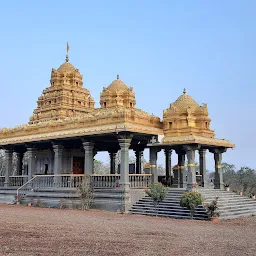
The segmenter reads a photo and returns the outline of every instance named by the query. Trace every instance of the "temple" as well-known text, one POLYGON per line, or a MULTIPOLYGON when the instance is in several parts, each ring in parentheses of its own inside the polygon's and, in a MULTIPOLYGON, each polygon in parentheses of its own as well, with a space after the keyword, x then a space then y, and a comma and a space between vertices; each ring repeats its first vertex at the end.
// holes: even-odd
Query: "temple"
POLYGON ((137 108, 136 103, 135 93, 132 87, 128 87, 118 76, 108 87, 104 87, 100 96, 100 107, 96 109, 94 100, 89 90, 83 87, 83 81, 81 73, 70 63, 68 54, 64 63, 57 69, 52 69, 49 87, 44 90, 37 100, 37 106, 33 112, 27 124, 11 128, 0 128, 0 147, 5 150, 5 175, 0 177, 0 186, 7 191, 14 190, 32 197, 46 197, 46 191, 48 197, 61 198, 56 196, 59 193, 73 193, 84 176, 89 176, 97 194, 95 201, 101 208, 116 210, 123 206, 126 211, 150 183, 160 181, 171 187, 191 189, 195 184, 205 188, 209 186, 206 174, 206 162, 205 155, 207 150, 212 153, 215 161, 215 169, 214 188, 223 190, 223 179, 221 163, 223 154, 229 148, 234 148, 233 144, 223 139, 216 139, 214 131, 210 129, 210 120, 206 104, 200 105, 184 90, 181 96, 164 111, 162 119, 137 108), (97 152, 108 151, 110 159, 110 167, 109 174, 100 175, 94 173, 94 158, 97 152), (160 150, 164 150, 166 158, 166 175, 158 178, 157 167, 157 155, 160 150), (136 168, 134 173, 129 173, 129 150, 134 150, 136 157, 136 168), (150 162, 142 168, 141 158, 146 147, 150 152, 150 162), (178 162, 172 172, 171 153, 177 153, 178 162), (199 152, 199 173, 195 169, 195 151, 199 152), (18 158, 18 167, 16 171, 13 170, 13 158, 14 152, 18 158), (121 161, 118 169, 116 165, 116 153, 120 151, 121 161), (103 198, 108 198, 108 203, 104 202, 103 198), (24 155, 28 156, 25 163, 24 155), (187 165, 184 163, 187 157, 187 165), (32 186, 33 192, 29 190, 32 186))

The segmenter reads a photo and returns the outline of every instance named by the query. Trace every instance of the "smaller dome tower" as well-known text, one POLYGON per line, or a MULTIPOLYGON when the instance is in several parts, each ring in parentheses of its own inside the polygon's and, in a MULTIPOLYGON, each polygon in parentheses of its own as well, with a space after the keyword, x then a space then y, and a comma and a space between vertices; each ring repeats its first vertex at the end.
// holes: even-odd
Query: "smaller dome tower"
POLYGON ((193 135, 214 138, 214 131, 210 130, 210 124, 211 120, 208 116, 208 111, 206 103, 200 106, 191 96, 187 95, 185 88, 183 93, 174 103, 170 104, 170 107, 164 111, 163 116, 164 132, 164 136, 167 137, 180 136, 193 135))
POLYGON ((134 108, 136 103, 135 96, 135 94, 132 87, 129 88, 127 85, 125 85, 123 81, 119 79, 119 75, 117 75, 117 79, 112 82, 107 88, 104 87, 102 92, 101 93, 100 98, 100 102, 101 108, 107 108, 119 106, 123 106, 127 108, 134 108))

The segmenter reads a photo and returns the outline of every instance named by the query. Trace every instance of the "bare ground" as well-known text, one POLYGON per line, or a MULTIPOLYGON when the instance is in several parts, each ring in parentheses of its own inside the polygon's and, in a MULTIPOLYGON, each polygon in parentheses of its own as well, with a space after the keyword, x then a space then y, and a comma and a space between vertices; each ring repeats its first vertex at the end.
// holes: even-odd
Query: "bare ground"
POLYGON ((91 255, 95 256, 102 255, 106 256, 125 255, 131 255, 135 256, 146 255, 182 255, 202 255, 206 256, 211 255, 255 255, 256 245, 256 217, 252 217, 227 221, 223 221, 216 224, 205 221, 177 220, 165 218, 140 216, 138 215, 123 215, 115 213, 91 210, 92 211, 64 210, 18 206, 0 205, 0 255, 70 255, 91 255))

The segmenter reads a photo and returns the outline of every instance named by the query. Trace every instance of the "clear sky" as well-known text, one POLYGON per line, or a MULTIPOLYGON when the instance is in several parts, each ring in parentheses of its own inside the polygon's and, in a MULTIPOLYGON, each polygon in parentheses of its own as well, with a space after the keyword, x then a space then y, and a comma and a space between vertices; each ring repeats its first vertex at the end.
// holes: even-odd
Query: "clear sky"
MULTIPOLYGON (((103 86, 108 86, 120 73, 120 78, 129 86, 134 87, 138 108, 162 117, 162 111, 182 93, 184 87, 187 93, 200 103, 207 103, 212 122, 211 127, 216 131, 216 137, 228 139, 236 144, 236 148, 224 154, 224 161, 234 164, 238 167, 245 166, 256 168, 255 155, 256 138, 255 133, 256 85, 256 1, 217 0, 213 1, 130 0, 56 1, 28 1, 9 0, 0 2, 0 59, 1 90, 0 105, 0 127, 8 127, 27 123, 36 105, 36 101, 43 89, 49 86, 51 68, 58 68, 65 60, 66 40, 70 46, 70 62, 83 73, 84 86, 89 89, 99 107, 99 97, 103 86)), ((213 162, 209 161, 208 169, 212 169, 213 162)), ((206 157, 212 160, 213 156, 209 153, 206 157)), ((159 160, 163 163, 163 153, 159 160)))

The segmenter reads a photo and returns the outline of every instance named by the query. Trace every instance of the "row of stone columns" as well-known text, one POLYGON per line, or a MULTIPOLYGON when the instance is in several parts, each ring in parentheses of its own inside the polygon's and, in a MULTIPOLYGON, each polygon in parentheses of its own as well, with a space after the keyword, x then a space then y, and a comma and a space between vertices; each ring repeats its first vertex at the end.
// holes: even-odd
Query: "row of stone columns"
MULTIPOLYGON (((177 173, 178 187, 184 187, 182 188, 192 189, 193 185, 197 184, 196 180, 195 159, 195 153, 197 149, 199 152, 199 166, 200 174, 202 177, 202 187, 208 187, 207 181, 206 164, 206 153, 207 149, 201 148, 197 145, 185 145, 180 149, 175 151, 178 155, 178 171, 177 173), (185 156, 187 156, 187 160, 188 162, 186 171, 185 166, 185 156)), ((215 172, 214 187, 218 189, 224 189, 222 168, 221 164, 222 160, 222 154, 227 150, 222 148, 214 148, 208 150, 214 154, 215 166, 215 172)), ((152 168, 153 181, 157 183, 156 164, 157 156, 157 152, 161 150, 153 147, 150 150, 150 161, 152 168)), ((166 179, 167 183, 170 179, 171 173, 171 159, 172 149, 165 149, 166 171, 166 179)))

